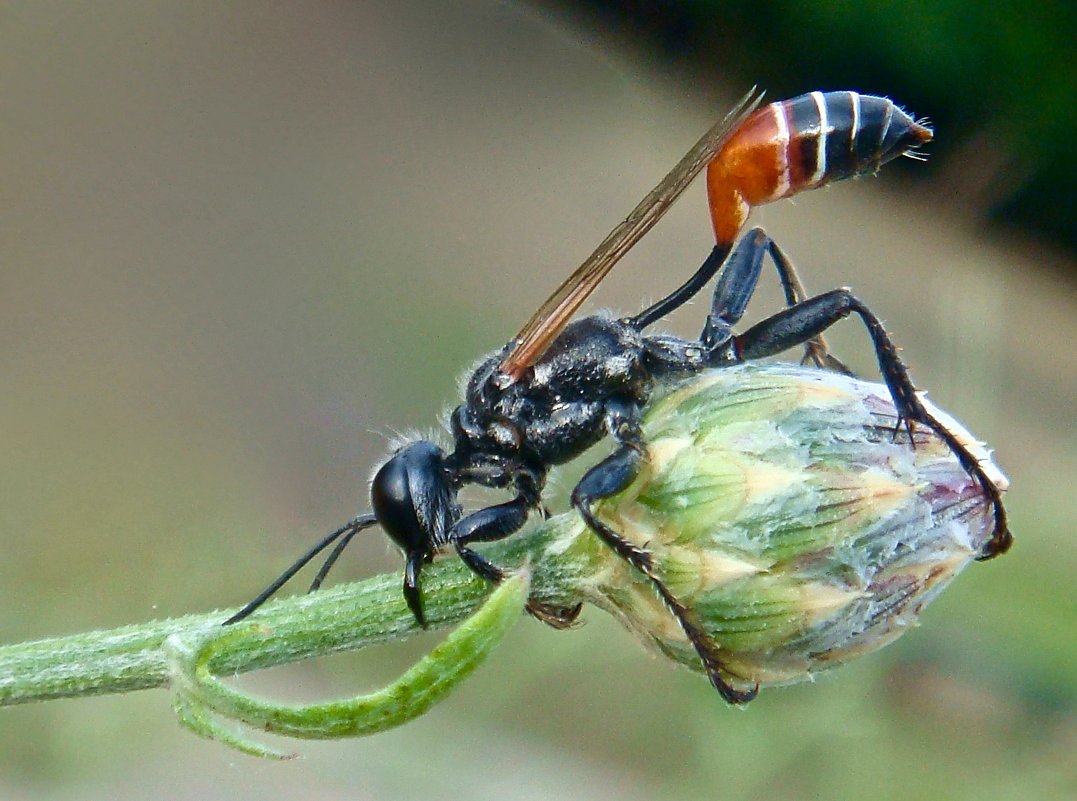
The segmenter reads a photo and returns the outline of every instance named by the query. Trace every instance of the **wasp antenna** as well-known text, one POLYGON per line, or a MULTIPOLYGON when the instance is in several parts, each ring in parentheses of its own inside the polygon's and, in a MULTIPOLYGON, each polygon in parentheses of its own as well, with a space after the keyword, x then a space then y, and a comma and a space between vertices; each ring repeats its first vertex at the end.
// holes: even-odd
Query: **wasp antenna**
MULTIPOLYGON (((245 606, 222 624, 227 626, 243 620, 259 608, 300 570, 326 548, 339 538, 345 535, 345 542, 351 538, 355 533, 372 525, 376 522, 375 516, 371 514, 356 517, 343 526, 329 534, 316 544, 297 560, 257 596, 245 606)), ((319 575, 324 578, 321 572, 319 575)))
POLYGON ((328 573, 339 558, 341 554, 356 534, 373 524, 376 520, 372 514, 361 519, 357 518, 354 525, 341 537, 328 556, 309 587, 308 592, 313 592, 319 589, 328 573))

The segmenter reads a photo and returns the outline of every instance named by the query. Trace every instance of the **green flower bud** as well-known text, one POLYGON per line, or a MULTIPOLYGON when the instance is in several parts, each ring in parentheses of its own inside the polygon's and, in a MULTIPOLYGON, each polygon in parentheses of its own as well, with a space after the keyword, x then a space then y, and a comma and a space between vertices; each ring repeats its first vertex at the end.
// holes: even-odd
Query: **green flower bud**
MULTIPOLYGON (((885 645, 912 626, 924 607, 985 547, 995 525, 991 505, 943 441, 925 426, 915 426, 913 444, 898 421, 888 388, 829 372, 776 363, 710 371, 684 382, 649 407, 643 423, 648 456, 643 471, 628 489, 596 507, 602 520, 653 555, 655 573, 715 640, 730 680, 745 687, 796 682, 885 645)), ((683 664, 700 670, 699 658, 647 579, 607 549, 580 525, 565 531, 557 550, 587 551, 595 569, 580 588, 592 602, 610 611, 649 644, 683 664)), ((977 457, 1001 491, 1009 484, 980 443, 948 415, 929 405, 929 411, 977 457)))

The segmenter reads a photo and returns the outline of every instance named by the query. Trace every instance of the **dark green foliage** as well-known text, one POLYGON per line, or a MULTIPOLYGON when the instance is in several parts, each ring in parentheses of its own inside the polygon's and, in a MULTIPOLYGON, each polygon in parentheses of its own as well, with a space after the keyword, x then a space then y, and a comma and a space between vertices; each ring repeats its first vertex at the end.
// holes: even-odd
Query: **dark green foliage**
POLYGON ((1072 4, 1048 1, 998 5, 967 0, 918 0, 851 3, 840 0, 729 0, 634 3, 593 1, 589 5, 603 10, 603 22, 637 31, 656 44, 663 58, 689 63, 703 74, 719 73, 726 84, 734 72, 742 83, 759 83, 772 99, 818 89, 847 89, 890 96, 933 121, 938 135, 930 150, 932 168, 957 177, 958 204, 997 220, 1041 231, 1068 248, 1077 248, 1077 232, 1069 193, 1077 178, 1077 154, 1070 140, 1077 127, 1077 75, 1073 62, 1073 43, 1077 38, 1077 15, 1072 4))

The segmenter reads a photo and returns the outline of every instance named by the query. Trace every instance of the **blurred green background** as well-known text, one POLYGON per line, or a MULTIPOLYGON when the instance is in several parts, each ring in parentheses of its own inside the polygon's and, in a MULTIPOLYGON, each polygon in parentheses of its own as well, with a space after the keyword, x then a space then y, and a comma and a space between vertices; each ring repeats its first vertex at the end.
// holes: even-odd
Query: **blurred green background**
MULTIPOLYGON (((1018 543, 1007 557, 970 568, 926 615, 923 626, 885 651, 806 686, 767 692, 743 712, 725 708, 702 679, 652 658, 596 609, 581 629, 562 634, 524 620, 492 661, 445 704, 406 728, 364 740, 300 744, 306 759, 281 765, 259 763, 179 730, 162 691, 0 710, 0 799, 253 798, 443 799, 1070 798, 1077 792, 1077 661, 1073 479, 1077 475, 1075 299, 1067 240, 984 216, 1027 184, 1006 184, 1012 107, 962 109, 962 86, 927 86, 912 75, 898 40, 873 48, 855 41, 902 27, 917 33, 916 60, 971 72, 982 95, 1036 93, 1058 65, 1035 55, 967 61, 968 39, 900 4, 878 5, 876 22, 820 10, 810 30, 786 3, 760 5, 758 25, 736 4, 691 7, 725 35, 722 48, 653 46, 652 28, 555 4, 373 2, 316 4, 102 3, 6 4, 0 18, 0 220, 0 487, 0 641, 11 642, 243 603, 317 536, 365 508, 366 477, 396 431, 434 430, 468 363, 501 343, 748 85, 761 82, 776 97, 820 87, 884 93, 939 124, 930 165, 908 164, 763 209, 754 217, 792 253, 812 290, 850 284, 889 324, 922 388, 994 446, 1013 484, 1008 502, 1018 543), (798 50, 765 29, 781 20, 807 40, 798 50), (835 73, 819 54, 844 52, 851 72, 835 73)), ((632 310, 679 283, 711 247, 702 188, 696 185, 598 293, 596 306, 632 310)), ((352 692, 397 674, 435 639, 251 676, 244 684, 285 698, 310 699, 352 692)), ((348 551, 338 579, 401 568, 383 538, 374 534, 348 551)), ((832 336, 836 351, 866 375, 874 369, 863 332, 849 322, 832 336)), ((1053 99, 1028 124, 1050 128, 1073 116, 1073 97, 1053 99)), ((698 303, 669 323, 685 336, 699 328, 698 303)), ((1072 233, 1071 179, 1054 211, 1072 233)), ((770 286, 752 306, 755 319, 780 303, 770 286)), ((952 20, 955 5, 918 3, 952 20)), ((1060 35, 1047 25, 1032 45, 1060 35)))
POLYGON ((930 108, 932 121, 952 135, 933 144, 931 170, 948 170, 955 205, 983 216, 992 226, 1017 229, 1077 251, 1077 232, 1072 209, 1072 188, 1077 182, 1077 151, 1071 145, 1077 122, 1077 71, 1073 52, 1077 33, 1077 7, 1068 2, 985 3, 974 0, 878 0, 866 3, 831 0, 590 0, 581 3, 551 1, 563 9, 587 8, 602 25, 641 42, 662 57, 710 74, 721 74, 732 64, 781 97, 820 87, 884 90, 930 108))

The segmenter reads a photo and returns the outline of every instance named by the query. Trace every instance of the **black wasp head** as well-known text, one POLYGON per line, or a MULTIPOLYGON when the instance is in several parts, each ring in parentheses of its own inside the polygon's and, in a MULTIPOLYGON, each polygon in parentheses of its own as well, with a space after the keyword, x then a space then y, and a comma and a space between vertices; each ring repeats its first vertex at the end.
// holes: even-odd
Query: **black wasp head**
POLYGON ((407 561, 404 585, 404 593, 410 608, 420 624, 425 625, 419 587, 419 574, 423 563, 430 560, 438 547, 447 541, 448 533, 460 514, 455 498, 455 483, 445 463, 445 455, 441 449, 427 441, 419 440, 406 445, 395 452, 374 476, 371 488, 372 507, 379 523, 391 539, 404 551, 407 561))
POLYGON ((372 481, 371 494, 373 510, 379 523, 394 542, 408 554, 420 552, 425 556, 432 556, 437 547, 446 542, 447 533, 457 516, 453 485, 442 450, 430 442, 421 440, 406 445, 396 451, 376 473, 372 481))

